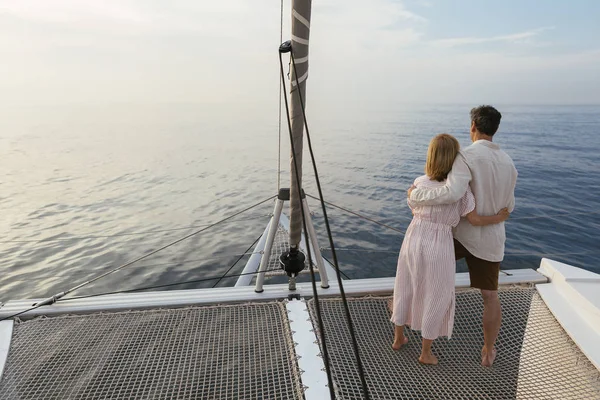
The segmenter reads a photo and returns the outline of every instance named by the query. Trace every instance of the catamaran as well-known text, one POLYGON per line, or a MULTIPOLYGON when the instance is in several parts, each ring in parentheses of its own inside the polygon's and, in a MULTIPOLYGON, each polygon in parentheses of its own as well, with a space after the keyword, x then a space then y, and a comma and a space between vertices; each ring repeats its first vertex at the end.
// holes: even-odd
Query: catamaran
MULTIPOLYGON (((234 287, 203 289, 131 292, 73 296, 87 285, 210 228, 206 227, 47 299, 12 300, 0 305, 0 399, 319 399, 600 399, 600 275, 544 257, 537 270, 523 269, 502 271, 499 294, 503 309, 503 323, 497 343, 498 356, 492 368, 481 367, 478 352, 483 343, 481 324, 483 307, 479 293, 469 288, 468 274, 456 273, 456 313, 453 339, 436 341, 435 349, 441 359, 438 366, 422 366, 417 360, 420 349, 419 338, 409 331, 409 344, 400 352, 391 351, 393 328, 388 305, 394 284, 394 277, 350 280, 341 278, 311 142, 305 110, 306 86, 308 71, 311 0, 293 0, 291 40, 279 46, 280 69, 291 147, 291 186, 262 202, 274 200, 274 211, 234 287), (302 184, 302 153, 306 134, 333 257, 332 263, 323 258, 302 184), (284 73, 284 58, 289 58, 290 78, 284 73), (283 211, 286 202, 290 203, 289 220, 283 211)), ((224 219, 231 219, 255 206, 251 206, 224 219)))

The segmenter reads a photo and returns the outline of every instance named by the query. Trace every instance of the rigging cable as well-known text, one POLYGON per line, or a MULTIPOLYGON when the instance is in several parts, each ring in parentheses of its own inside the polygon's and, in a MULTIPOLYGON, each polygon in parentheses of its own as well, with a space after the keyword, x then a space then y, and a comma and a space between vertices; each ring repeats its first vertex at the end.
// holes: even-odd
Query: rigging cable
POLYGON ((14 315, 7 317, 2 320, 14 317, 24 313, 38 308, 42 306, 52 304, 64 296, 77 290, 102 278, 125 268, 133 264, 149 257, 165 249, 181 242, 189 238, 207 230, 219 224, 231 219, 276 197, 277 196, 271 196, 266 199, 233 214, 208 226, 187 235, 170 243, 119 266, 73 287, 63 292, 58 293, 40 302, 35 304, 31 307, 14 315))
MULTIPOLYGON (((310 240, 306 240, 306 251, 308 256, 313 294, 317 317, 318 329, 321 341, 321 346, 330 395, 331 400, 336 398, 334 388, 329 356, 326 341, 324 324, 321 311, 321 306, 318 295, 318 291, 316 285, 316 281, 310 248, 310 240)), ((279 59, 280 63, 281 79, 284 90, 283 91, 290 141, 292 153, 292 157, 298 188, 297 192, 300 199, 300 205, 302 218, 302 222, 306 238, 309 238, 302 198, 302 192, 296 155, 291 125, 289 108, 286 91, 285 80, 285 76, 283 67, 282 52, 287 50, 291 52, 291 48, 283 48, 283 43, 279 49, 279 59)), ((297 84, 298 93, 300 89, 297 84)))
POLYGON ((212 287, 215 288, 219 282, 223 279, 227 277, 227 275, 237 264, 252 248, 255 244, 259 241, 263 234, 260 234, 256 239, 248 248, 244 253, 245 254, 240 255, 239 257, 229 268, 222 276, 212 287))
MULTIPOLYGON (((132 293, 142 291, 176 286, 181 285, 205 282, 215 280, 245 276, 259 273, 258 271, 249 272, 229 275, 223 275, 182 282, 175 282, 171 283, 138 288, 93 294, 58 299, 57 302, 62 302, 103 296, 110 295, 128 293, 132 293)), ((0 319, 1 322, 7 319, 13 318, 26 312, 32 309, 28 309, 19 313, 0 319)))
MULTIPOLYGON (((324 201, 326 204, 339 209, 348 213, 359 217, 376 224, 387 228, 394 231, 404 234, 405 232, 399 229, 390 226, 386 224, 360 214, 356 212, 340 206, 334 204, 327 201, 324 201)), ((308 194, 305 195, 316 200, 320 201, 321 200, 317 197, 308 194)))
MULTIPOLYGON (((580 215, 584 214, 591 215, 600 214, 600 211, 592 211, 590 212, 566 212, 562 214, 538 215, 518 217, 511 217, 505 222, 510 222, 520 220, 531 219, 552 218, 575 215, 580 215)), ((404 231, 393 227, 384 223, 373 219, 357 212, 349 209, 327 201, 325 201, 326 204, 363 219, 384 227, 399 233, 404 234, 404 231)), ((306 196, 316 200, 321 200, 317 197, 306 193, 306 196)), ((412 217, 406 217, 407 219, 412 217)))
MULTIPOLYGON (((263 252, 244 252, 246 253, 225 254, 217 256, 208 257, 201 259, 194 259, 188 260, 174 261, 166 263, 150 264, 143 264, 138 266, 138 268, 147 268, 164 267, 181 266, 186 264, 197 263, 202 263, 208 261, 226 259, 224 258, 241 257, 256 254, 260 254, 263 252)), ((62 274, 55 275, 51 276, 56 279, 59 278, 72 277, 72 272, 73 271, 69 270, 62 274)), ((32 281, 41 281, 47 278, 41 278, 32 281)))
POLYGON ((550 218, 561 217, 566 216, 577 215, 581 215, 585 214, 589 215, 600 214, 600 211, 591 211, 587 212, 568 212, 561 214, 539 215, 528 216, 518 217, 512 217, 507 220, 508 221, 520 220, 529 219, 550 218))
MULTIPOLYGON (((74 300, 90 298, 117 294, 130 293, 154 289, 163 288, 187 284, 206 282, 225 278, 221 275, 184 282, 177 282, 152 286, 123 290, 78 296, 67 298, 63 298, 57 299, 57 302, 62 302, 74 300)), ((6 320, 14 318, 20 315, 33 310, 38 307, 33 307, 0 319, 0 322, 6 320)), ((255 274, 258 274, 259 271, 249 272, 225 276, 228 278, 238 277, 255 274)))
POLYGON ((252 271, 254 272, 249 272, 224 276, 225 275, 216 276, 188 281, 180 282, 176 282, 165 284, 144 287, 110 292, 106 292, 95 294, 85 295, 67 298, 63 298, 57 301, 60 302, 101 296, 117 294, 137 292, 140 291, 155 289, 170 287, 181 285, 205 282, 227 278, 231 278, 245 276, 254 274, 258 274, 258 271, 252 271))
MULTIPOLYGON (((340 272, 346 279, 351 280, 353 279, 351 278, 347 275, 347 274, 340 270, 340 272)), ((323 259, 327 261, 330 265, 334 265, 333 264, 330 260, 323 256, 322 257, 323 259)))
MULTIPOLYGON (((93 233, 86 236, 75 236, 63 238, 55 238, 49 237, 41 239, 29 240, 0 240, 0 243, 33 243, 56 242, 65 241, 82 240, 131 236, 144 235, 167 232, 196 229, 212 225, 213 224, 203 224, 199 225, 194 225, 183 227, 172 228, 126 233, 120 233, 108 235, 100 235, 93 233)), ((246 218, 234 220, 236 222, 249 221, 272 216, 272 214, 262 214, 254 216, 246 218)))
MULTIPOLYGON (((352 344, 355 355, 364 398, 370 400, 366 379, 354 328, 340 273, 339 266, 328 219, 323 195, 316 163, 307 122, 306 113, 299 84, 295 60, 293 50, 290 53, 296 85, 297 91, 299 97, 303 120, 306 131, 306 136, 313 167, 313 169, 318 190, 328 237, 330 245, 340 293, 346 316, 350 335, 352 340, 352 344)), ((283 74, 283 66, 281 63, 281 69, 283 74)), ((290 127, 290 137, 291 135, 291 125, 290 127)))

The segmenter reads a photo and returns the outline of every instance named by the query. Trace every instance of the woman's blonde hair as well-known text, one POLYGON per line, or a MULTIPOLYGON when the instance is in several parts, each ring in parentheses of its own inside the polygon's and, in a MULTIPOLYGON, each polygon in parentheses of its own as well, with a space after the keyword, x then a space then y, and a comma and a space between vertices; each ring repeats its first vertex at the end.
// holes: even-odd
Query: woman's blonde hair
POLYGON ((425 168, 425 173, 431 180, 442 181, 446 179, 448 174, 451 170, 455 159, 459 151, 460 146, 456 138, 451 135, 443 133, 436 136, 430 141, 425 168))

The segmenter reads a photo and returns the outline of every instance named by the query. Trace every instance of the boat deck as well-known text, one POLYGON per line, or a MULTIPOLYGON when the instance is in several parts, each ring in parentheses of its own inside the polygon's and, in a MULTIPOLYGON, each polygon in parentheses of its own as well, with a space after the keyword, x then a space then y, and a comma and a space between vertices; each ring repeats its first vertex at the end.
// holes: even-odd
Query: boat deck
MULTIPOLYGON (((322 365, 321 358, 307 351, 306 340, 313 344, 316 340, 308 315, 314 315, 314 301, 280 300, 259 303, 47 317, 40 317, 14 324, 11 347, 0 385, 0 399, 230 399, 301 399, 322 398, 325 381, 311 381, 308 376, 322 373, 319 368, 305 367, 322 365), (291 306, 300 304, 303 309, 291 319, 291 306), (301 323, 303 310, 306 324, 294 325, 294 319, 301 323)), ((498 342, 498 357, 493 369, 479 366, 479 351, 483 342, 480 326, 482 306, 479 294, 469 289, 457 291, 455 327, 452 340, 437 340, 433 347, 440 360, 440 366, 421 366, 417 360, 420 344, 418 334, 409 333, 410 345, 398 352, 391 350, 392 326, 389 321, 388 296, 349 298, 372 399, 408 398, 421 399, 443 398, 460 399, 486 398, 495 399, 585 399, 600 398, 600 372, 590 363, 557 322, 534 288, 521 286, 500 289, 504 315, 503 325, 498 342)), ((360 386, 340 298, 322 298, 323 313, 338 399, 361 399, 360 386)))
MULTIPOLYGON (((483 345, 483 335, 480 327, 483 307, 480 294, 473 290, 464 290, 457 293, 455 322, 452 340, 441 339, 434 342, 433 348, 440 361, 439 366, 424 366, 418 362, 421 340, 417 332, 408 330, 409 344, 399 351, 393 351, 390 346, 393 334, 388 307, 389 297, 375 297, 349 300, 371 397, 375 399, 405 398, 412 399, 600 399, 600 373, 584 355, 561 327, 533 287, 502 288, 499 292, 503 309, 503 323, 497 343, 498 356, 492 369, 480 366, 480 351, 483 345)), ((360 383, 341 301, 337 299, 324 299, 321 304, 330 355, 340 399, 363 399, 360 383)), ((314 315, 314 304, 309 300, 310 312, 314 315)))
POLYGON ((302 399, 303 397, 285 304, 277 302, 215 307, 211 306, 165 310, 154 310, 45 318, 41 317, 15 325, 10 353, 0 385, 0 399, 227 399, 302 399))

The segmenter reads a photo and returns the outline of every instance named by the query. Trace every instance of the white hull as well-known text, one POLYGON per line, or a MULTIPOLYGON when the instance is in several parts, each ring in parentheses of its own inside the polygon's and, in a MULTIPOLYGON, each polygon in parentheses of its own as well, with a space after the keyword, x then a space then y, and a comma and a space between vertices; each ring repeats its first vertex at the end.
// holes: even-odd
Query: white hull
POLYGON ((586 356, 599 370, 600 368, 600 314, 600 275, 562 263, 547 259, 542 259, 541 265, 538 271, 549 279, 549 283, 536 285, 536 287, 542 298, 559 323, 586 356))
MULTIPOLYGON (((289 292, 287 285, 265 285, 263 293, 255 293, 254 286, 119 294, 64 301, 23 314, 20 318, 26 320, 39 316, 57 317, 68 314, 95 315, 99 313, 114 313, 125 310, 134 310, 180 309, 186 307, 220 305, 224 308, 237 304, 263 304, 270 301, 283 301, 289 318, 285 328, 292 336, 299 369, 299 378, 305 387, 303 395, 306 400, 328 398, 327 378, 323 370, 323 360, 319 352, 318 339, 308 304, 313 295, 311 283, 299 283, 295 292, 289 292)), ((500 283, 503 287, 535 285, 540 297, 568 335, 592 364, 586 371, 600 366, 600 349, 596 348, 600 340, 600 275, 561 263, 543 259, 537 272, 533 270, 510 270, 500 276, 500 283)), ((533 386, 546 383, 531 383, 531 371, 537 371, 537 367, 527 358, 529 354, 547 351, 530 341, 532 337, 543 337, 546 333, 539 326, 539 317, 523 315, 527 321, 527 329, 524 334, 521 362, 525 367, 520 366, 515 398, 529 398, 533 386)), ((360 301, 366 296, 388 296, 393 292, 394 278, 345 280, 344 287, 347 295, 360 301)), ((15 322, 9 320, 0 323, 0 384, 2 380, 1 372, 10 356, 10 344, 15 322)), ((0 318, 8 316, 27 308, 41 299, 9 301, 0 308, 0 318)), ((334 300, 341 294, 336 281, 332 278, 329 289, 318 287, 319 295, 326 302, 334 300)), ((457 289, 469 288, 469 278, 467 273, 458 273, 455 282, 457 289)), ((553 332, 566 337, 556 322, 552 322, 555 327, 553 332)), ((478 309, 478 304, 471 304, 469 309, 478 309)), ((600 389, 588 382, 592 390, 600 389)), ((332 315, 325 315, 331 322, 332 315)), ((390 322, 383 320, 385 326, 390 322)), ((381 298, 366 297, 376 300, 381 298)), ((459 363, 455 368, 462 368, 459 363)))
MULTIPOLYGON (((117 294, 63 301, 28 312, 19 316, 22 320, 42 315, 49 316, 65 314, 84 314, 96 312, 110 312, 128 310, 137 310, 157 308, 170 308, 203 305, 278 300, 276 299, 286 299, 291 295, 296 295, 303 298, 309 298, 313 296, 311 283, 298 283, 296 291, 289 291, 287 284, 265 285, 263 293, 256 293, 253 286, 179 290, 117 294)), ((344 288, 347 295, 352 296, 379 295, 388 295, 393 292, 394 284, 394 277, 348 280, 344 281, 344 288)), ((518 269, 505 271, 509 275, 501 274, 499 281, 501 285, 526 284, 531 283, 535 284, 547 282, 547 278, 531 269, 518 269)), ((7 302, 0 310, 0 319, 19 312, 44 299, 26 299, 7 302)), ((328 289, 324 289, 317 285, 318 294, 323 297, 340 295, 339 287, 336 281, 332 280, 328 289)), ((469 273, 457 273, 455 280, 456 288, 469 288, 469 273)))

